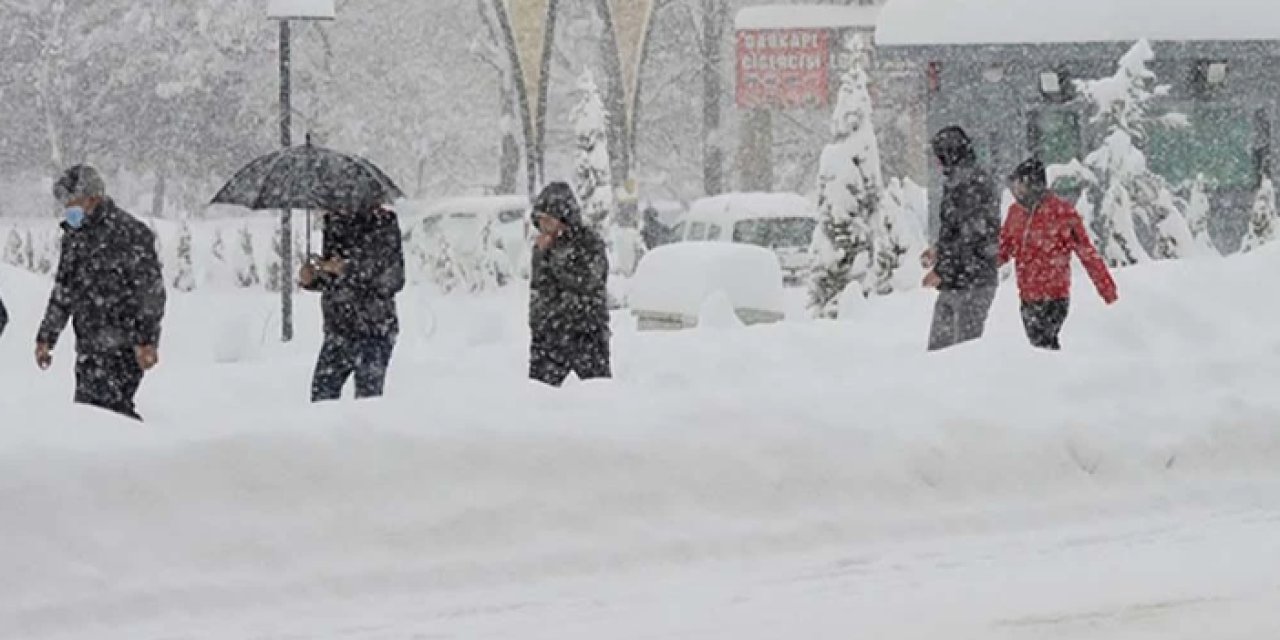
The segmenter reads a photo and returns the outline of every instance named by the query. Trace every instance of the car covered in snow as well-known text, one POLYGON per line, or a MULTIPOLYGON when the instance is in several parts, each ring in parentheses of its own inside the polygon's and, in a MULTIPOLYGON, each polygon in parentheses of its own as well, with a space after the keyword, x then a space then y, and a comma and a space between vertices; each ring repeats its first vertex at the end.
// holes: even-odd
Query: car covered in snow
POLYGON ((431 202, 413 202, 407 209, 409 220, 404 221, 406 231, 421 231, 428 234, 440 234, 456 252, 477 252, 483 250, 486 242, 501 252, 514 272, 523 273, 529 266, 533 229, 530 217, 531 202, 527 196, 480 196, 475 197, 452 198, 431 202))
POLYGON ((787 193, 732 193, 699 199, 692 203, 689 211, 672 230, 678 242, 715 242, 753 245, 771 250, 777 256, 786 281, 790 283, 800 282, 815 260, 810 248, 817 225, 817 210, 809 200, 797 194, 787 193))

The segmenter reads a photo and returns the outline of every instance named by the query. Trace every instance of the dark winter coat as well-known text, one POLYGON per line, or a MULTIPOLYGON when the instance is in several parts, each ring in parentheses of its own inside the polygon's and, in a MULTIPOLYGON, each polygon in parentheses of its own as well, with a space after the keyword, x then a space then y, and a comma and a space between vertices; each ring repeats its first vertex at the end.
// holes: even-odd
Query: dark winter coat
POLYGON ((996 286, 998 282, 997 258, 1001 225, 999 201, 993 179, 978 164, 976 154, 968 137, 957 126, 940 131, 933 141, 934 150, 943 167, 944 183, 940 209, 940 227, 936 246, 938 257, 935 271, 941 281, 939 290, 966 290, 996 286))
POLYGON ((1049 193, 1038 204, 1032 213, 1019 203, 1012 204, 1001 235, 999 263, 1015 262, 1021 300, 1030 303, 1069 299, 1071 290, 1071 258, 1073 254, 1079 257, 1100 296, 1108 303, 1117 300, 1117 287, 1106 265, 1089 238, 1080 215, 1069 202, 1049 193))
POLYGON ((535 247, 533 251, 529 319, 533 342, 550 347, 574 348, 576 344, 606 339, 610 336, 607 287, 608 262, 605 244, 598 234, 579 222, 573 222, 549 249, 543 250, 535 247))
POLYGON ((346 269, 338 276, 320 272, 309 289, 322 292, 322 309, 325 334, 351 338, 372 337, 393 337, 398 334, 399 324, 395 297, 406 286, 401 231, 396 213, 380 208, 373 211, 351 215, 331 215, 324 229, 322 259, 340 258, 346 261, 346 269))
POLYGON ((59 263, 47 310, 36 340, 54 347, 70 319, 76 336, 76 348, 78 353, 99 353, 146 345, 158 347, 166 301, 161 265, 156 252, 154 234, 149 227, 118 207, 109 198, 87 215, 79 229, 64 224, 59 263))
POLYGON ((7 325, 8 321, 8 315, 6 307, 5 307, 2 299, 0 299, 0 336, 2 336, 7 325))

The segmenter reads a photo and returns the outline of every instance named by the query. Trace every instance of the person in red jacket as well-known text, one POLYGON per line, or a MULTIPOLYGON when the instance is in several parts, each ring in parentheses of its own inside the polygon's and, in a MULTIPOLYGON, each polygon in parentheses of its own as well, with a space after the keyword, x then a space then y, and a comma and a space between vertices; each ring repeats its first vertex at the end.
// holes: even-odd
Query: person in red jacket
POLYGON ((1012 260, 1015 264, 1021 301, 1021 315, 1028 338, 1034 347, 1052 350, 1060 350, 1059 334, 1068 315, 1071 283, 1071 256, 1074 252, 1080 259, 1099 294, 1108 305, 1118 300, 1116 285, 1104 262, 1091 241, 1080 216, 1074 206, 1048 189, 1045 167, 1038 159, 1023 161, 1008 178, 1016 201, 1012 206, 1001 231, 998 262, 1001 267, 1012 260))

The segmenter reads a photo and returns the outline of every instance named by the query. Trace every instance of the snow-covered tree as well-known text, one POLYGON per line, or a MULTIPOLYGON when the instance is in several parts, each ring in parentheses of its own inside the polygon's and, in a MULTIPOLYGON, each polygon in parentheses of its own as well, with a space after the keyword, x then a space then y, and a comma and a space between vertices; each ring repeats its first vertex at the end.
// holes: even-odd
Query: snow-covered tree
POLYGON ((922 269, 914 258, 922 253, 926 247, 924 227, 918 220, 914 205, 909 202, 902 180, 895 178, 888 182, 882 202, 881 223, 877 230, 877 293, 883 295, 918 287, 922 276, 922 269))
POLYGON ((44 233, 40 235, 39 246, 36 253, 34 269, 38 274, 50 274, 54 272, 57 264, 61 247, 58 235, 44 233))
POLYGON ((23 246, 22 261, 22 267, 29 271, 34 271, 36 263, 35 254, 35 242, 32 232, 29 228, 26 233, 25 241, 23 246))
POLYGON ((1199 252, 1205 254, 1218 254, 1218 249, 1214 246, 1208 225, 1211 206, 1208 194, 1208 182, 1203 174, 1199 174, 1187 187, 1188 193, 1182 208, 1184 217, 1187 221, 1194 240, 1199 252))
POLYGON ((614 223, 616 209, 607 139, 608 117, 598 88, 589 70, 579 78, 578 89, 580 94, 579 101, 573 112, 573 118, 576 137, 575 190, 582 207, 585 222, 607 239, 609 229, 614 223))
POLYGON ((178 291, 185 292, 193 291, 196 287, 192 251, 193 240, 190 225, 184 220, 180 225, 177 244, 176 267, 173 282, 173 288, 178 291))
POLYGON ((4 250, 3 258, 3 262, 11 266, 20 267, 25 267, 23 253, 24 251, 23 240, 16 228, 10 228, 4 250))
POLYGON ((241 288, 248 288, 257 286, 260 281, 251 233, 247 225, 243 225, 240 230, 238 236, 238 249, 234 255, 234 268, 236 285, 241 288))
POLYGON ((818 203, 819 223, 813 244, 817 259, 810 277, 808 307, 814 317, 833 318, 838 314, 838 299, 847 287, 855 286, 865 295, 882 288, 889 278, 882 275, 883 264, 877 246, 877 237, 884 224, 881 218, 882 181, 878 148, 871 120, 872 105, 867 86, 867 75, 855 56, 850 56, 855 62, 844 72, 832 123, 833 142, 824 148, 820 160, 818 180, 818 203))
POLYGON ((209 248, 209 255, 205 269, 205 283, 217 287, 225 286, 231 279, 231 271, 226 249, 224 236, 221 227, 215 227, 213 239, 209 248))
POLYGON ((1165 180, 1150 170, 1143 150, 1154 127, 1188 127, 1188 119, 1180 114, 1153 115, 1153 102, 1169 94, 1170 86, 1158 84, 1156 75, 1147 67, 1155 55, 1147 40, 1140 40, 1119 61, 1117 72, 1112 77, 1078 82, 1081 93, 1098 110, 1092 120, 1108 133, 1101 146, 1086 157, 1085 164, 1097 179, 1095 187, 1100 195, 1093 228, 1100 250, 1111 266, 1126 266, 1147 260, 1151 257, 1139 242, 1135 219, 1151 227, 1156 237, 1154 257, 1160 259, 1184 257, 1193 251, 1194 244, 1189 226, 1176 206, 1171 188, 1165 180))
POLYGON ((1241 252, 1249 252, 1264 245, 1275 241, 1280 230, 1280 223, 1277 219, 1276 193, 1273 182, 1265 177, 1256 195, 1251 211, 1248 229, 1241 248, 1241 252))
POLYGON ((267 290, 274 292, 280 292, 284 286, 290 286, 285 283, 289 276, 284 273, 282 264, 285 252, 293 250, 286 241, 280 227, 276 226, 273 234, 272 251, 266 270, 264 285, 267 290))

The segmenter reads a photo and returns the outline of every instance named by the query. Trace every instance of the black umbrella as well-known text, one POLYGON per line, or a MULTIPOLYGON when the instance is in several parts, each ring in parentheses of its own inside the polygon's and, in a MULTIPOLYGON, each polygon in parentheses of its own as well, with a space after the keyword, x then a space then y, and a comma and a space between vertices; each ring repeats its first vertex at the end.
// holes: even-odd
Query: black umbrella
POLYGON ((366 159, 311 145, 309 136, 306 145, 287 148, 259 157, 240 170, 213 198, 212 203, 236 205, 256 210, 273 209, 319 209, 332 212, 347 213, 363 211, 404 197, 403 193, 385 173, 366 159))

